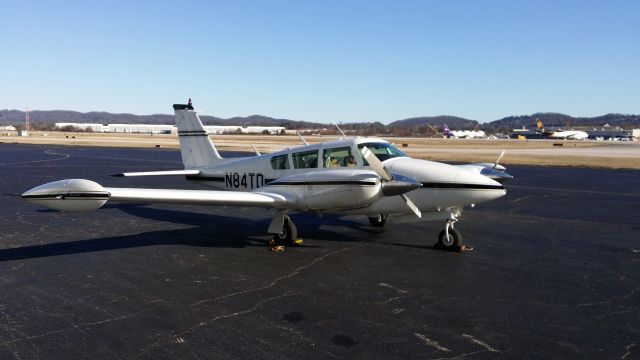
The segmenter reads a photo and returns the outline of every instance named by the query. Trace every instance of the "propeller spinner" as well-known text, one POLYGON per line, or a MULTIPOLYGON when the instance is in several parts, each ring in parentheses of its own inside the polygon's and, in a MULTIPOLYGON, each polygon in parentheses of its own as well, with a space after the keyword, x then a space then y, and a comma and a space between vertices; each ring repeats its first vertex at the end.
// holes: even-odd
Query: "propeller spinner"
POLYGON ((386 196, 401 196, 411 211, 421 218, 421 212, 415 204, 410 199, 406 194, 408 192, 421 187, 421 183, 411 178, 397 174, 392 174, 387 170, 379 159, 365 146, 360 150, 372 169, 382 180, 382 193, 386 196))

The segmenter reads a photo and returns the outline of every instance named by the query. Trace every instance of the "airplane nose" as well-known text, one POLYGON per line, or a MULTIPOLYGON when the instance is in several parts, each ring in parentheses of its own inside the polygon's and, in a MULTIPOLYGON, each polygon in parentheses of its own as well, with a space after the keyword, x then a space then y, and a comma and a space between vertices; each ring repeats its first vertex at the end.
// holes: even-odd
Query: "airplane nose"
POLYGON ((469 199, 469 203, 479 203, 493 200, 501 197, 506 194, 506 190, 502 184, 484 175, 461 169, 456 178, 456 182, 469 189, 470 191, 466 192, 466 195, 469 199))

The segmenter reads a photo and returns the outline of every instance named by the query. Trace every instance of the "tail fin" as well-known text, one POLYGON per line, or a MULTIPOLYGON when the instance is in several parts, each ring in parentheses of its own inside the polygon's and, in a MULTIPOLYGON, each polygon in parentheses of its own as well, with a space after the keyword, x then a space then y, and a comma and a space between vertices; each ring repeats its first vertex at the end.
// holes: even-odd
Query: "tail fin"
POLYGON ((203 125, 190 101, 189 104, 175 104, 173 105, 180 144, 182 159, 185 169, 196 169, 203 168, 215 165, 221 158, 213 143, 204 129, 203 125))
POLYGON ((537 128, 540 130, 544 130, 543 124, 541 120, 537 119, 537 128))
POLYGON ((443 129, 443 133, 446 137, 450 137, 454 135, 446 124, 444 124, 443 129))

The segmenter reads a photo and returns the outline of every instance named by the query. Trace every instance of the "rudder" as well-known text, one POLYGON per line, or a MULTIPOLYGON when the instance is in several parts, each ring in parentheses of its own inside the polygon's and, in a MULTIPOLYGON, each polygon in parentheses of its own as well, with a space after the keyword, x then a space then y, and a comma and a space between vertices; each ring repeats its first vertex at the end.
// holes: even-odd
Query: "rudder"
POLYGON ((173 106, 175 113, 176 122, 183 164, 186 169, 197 169, 209 167, 214 165, 222 158, 217 151, 212 141, 211 141, 190 101, 189 104, 174 104, 173 106))

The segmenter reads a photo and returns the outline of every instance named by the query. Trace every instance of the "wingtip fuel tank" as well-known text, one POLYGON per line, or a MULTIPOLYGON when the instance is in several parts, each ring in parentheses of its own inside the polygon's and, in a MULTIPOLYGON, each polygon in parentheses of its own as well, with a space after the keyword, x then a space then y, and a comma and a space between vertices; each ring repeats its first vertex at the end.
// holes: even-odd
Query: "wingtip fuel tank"
POLYGON ((22 198, 29 202, 52 209, 60 211, 73 212, 82 212, 91 211, 99 208, 107 202, 111 194, 104 189, 101 185, 93 181, 82 179, 65 179, 44 184, 29 190, 22 194, 22 198))

